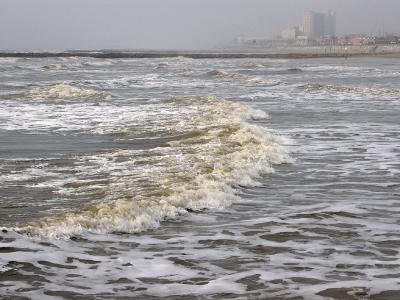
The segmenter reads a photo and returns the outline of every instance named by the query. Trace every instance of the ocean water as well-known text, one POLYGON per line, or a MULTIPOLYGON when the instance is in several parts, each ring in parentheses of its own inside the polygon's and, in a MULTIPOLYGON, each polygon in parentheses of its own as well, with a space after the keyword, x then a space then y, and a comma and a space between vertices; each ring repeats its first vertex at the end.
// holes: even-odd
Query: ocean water
POLYGON ((153 59, 0 58, 0 299, 378 299, 400 299, 400 60, 372 58, 289 60, 265 59, 191 59, 182 57, 153 59))

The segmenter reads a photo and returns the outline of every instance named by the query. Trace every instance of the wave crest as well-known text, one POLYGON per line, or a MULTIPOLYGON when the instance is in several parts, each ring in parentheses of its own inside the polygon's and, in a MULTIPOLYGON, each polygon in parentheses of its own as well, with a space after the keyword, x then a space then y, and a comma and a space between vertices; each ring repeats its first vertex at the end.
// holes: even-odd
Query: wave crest
POLYGON ((55 84, 49 85, 36 87, 19 94, 17 96, 22 96, 38 100, 49 99, 55 99, 78 98, 101 97, 103 98, 111 96, 111 94, 107 92, 89 89, 84 89, 73 86, 66 84, 55 84))
POLYGON ((248 77, 239 73, 233 72, 228 72, 220 70, 213 70, 206 73, 209 76, 215 77, 232 78, 237 78, 244 79, 248 77))
POLYGON ((91 66, 96 67, 105 66, 109 66, 114 64, 114 62, 110 60, 90 60, 92 61, 87 61, 80 63, 84 66, 91 66))
POLYGON ((236 72, 228 72, 220 70, 213 70, 206 73, 206 75, 210 77, 220 78, 233 79, 256 83, 261 84, 263 84, 271 86, 275 85, 280 84, 280 80, 268 80, 260 77, 247 75, 236 72))
POLYGON ((352 93, 373 94, 373 95, 388 94, 396 94, 400 93, 400 89, 394 88, 375 88, 361 87, 345 86, 330 84, 324 84, 317 83, 313 84, 308 84, 300 86, 300 88, 308 92, 321 91, 343 92, 352 93))

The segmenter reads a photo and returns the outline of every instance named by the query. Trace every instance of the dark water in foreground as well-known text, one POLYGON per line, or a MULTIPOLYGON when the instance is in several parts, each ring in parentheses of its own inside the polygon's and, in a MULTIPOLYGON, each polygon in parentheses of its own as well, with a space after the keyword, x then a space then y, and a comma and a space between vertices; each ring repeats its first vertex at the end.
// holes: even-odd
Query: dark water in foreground
POLYGON ((21 58, 0 58, 0 228, 0 299, 202 299, 400 299, 400 120, 400 60, 367 58, 306 60, 232 59, 197 60, 182 58, 159 59, 21 58))

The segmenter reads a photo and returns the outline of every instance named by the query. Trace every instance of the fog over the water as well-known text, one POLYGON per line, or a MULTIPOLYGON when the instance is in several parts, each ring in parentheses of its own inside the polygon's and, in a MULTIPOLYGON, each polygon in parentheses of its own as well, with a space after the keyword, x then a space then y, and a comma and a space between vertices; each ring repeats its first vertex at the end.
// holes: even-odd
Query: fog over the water
POLYGON ((331 9, 337 12, 338 34, 353 33, 377 34, 384 31, 390 33, 400 33, 400 19, 398 15, 400 8, 400 0, 189 0, 0 0, 0 49, 102 49, 106 48, 155 49, 204 49, 229 41, 239 35, 273 37, 286 27, 301 24, 304 11, 308 10, 325 11, 331 9))

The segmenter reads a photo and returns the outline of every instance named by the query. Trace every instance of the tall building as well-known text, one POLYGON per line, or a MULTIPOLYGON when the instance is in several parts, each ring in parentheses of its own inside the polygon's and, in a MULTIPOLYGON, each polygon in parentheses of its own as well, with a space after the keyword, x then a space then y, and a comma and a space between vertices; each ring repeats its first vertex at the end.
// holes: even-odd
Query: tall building
POLYGON ((334 36, 336 33, 336 13, 329 11, 327 14, 314 12, 313 11, 309 11, 304 14, 303 28, 304 32, 308 37, 312 39, 316 39, 321 38, 327 36, 334 36))
POLYGON ((331 11, 327 11, 329 12, 325 15, 325 22, 324 35, 327 36, 332 37, 336 36, 336 13, 331 11))

